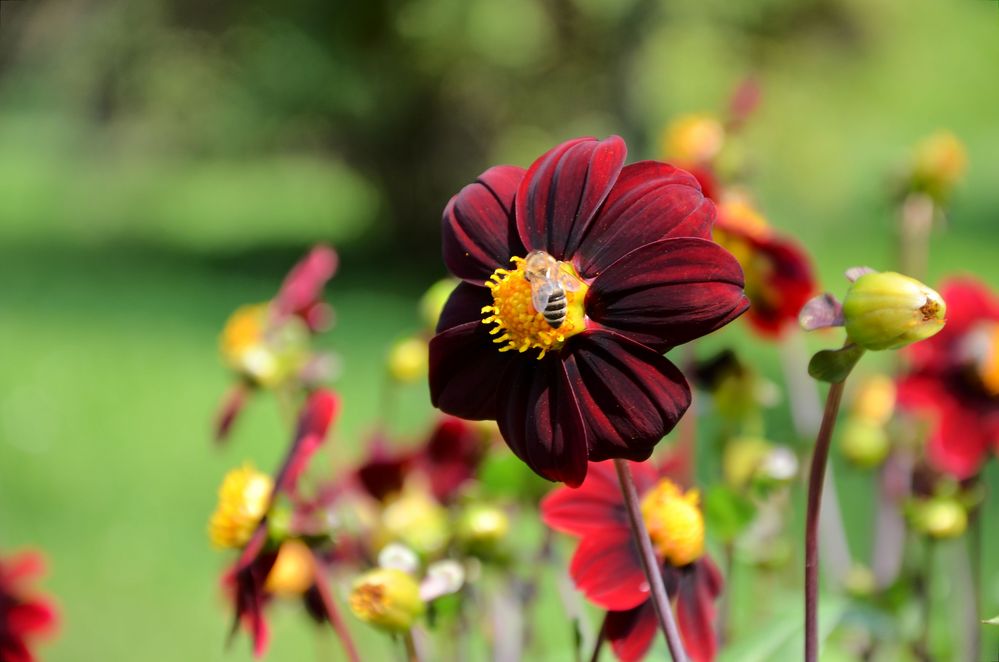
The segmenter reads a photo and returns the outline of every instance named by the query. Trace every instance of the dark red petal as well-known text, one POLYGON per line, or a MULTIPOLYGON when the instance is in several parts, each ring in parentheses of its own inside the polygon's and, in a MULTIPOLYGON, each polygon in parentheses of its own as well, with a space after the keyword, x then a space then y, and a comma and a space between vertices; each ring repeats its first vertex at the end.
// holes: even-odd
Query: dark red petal
POLYGON ((442 502, 449 502, 464 484, 475 476, 476 470, 484 456, 485 448, 478 431, 468 422, 458 418, 446 416, 440 419, 423 448, 417 455, 416 460, 424 473, 431 478, 431 489, 437 499, 442 502))
POLYGON ((332 248, 322 245, 317 245, 301 261, 294 266, 285 279, 278 293, 273 300, 273 314, 278 319, 293 314, 302 314, 307 320, 307 313, 318 301, 326 284, 336 271, 338 264, 338 256, 332 248))
POLYGON ((578 488, 559 487, 548 494, 541 502, 541 518, 548 526, 559 531, 573 535, 582 536, 594 531, 617 527, 628 530, 625 509, 613 463, 589 463, 586 478, 578 488))
POLYGON ((749 240, 756 254, 754 258, 764 265, 761 275, 763 282, 754 284, 747 283, 746 291, 751 303, 746 319, 759 331, 768 336, 777 336, 788 328, 797 326, 798 314, 814 293, 816 286, 809 257, 801 247, 789 240, 771 237, 764 240, 749 240))
POLYGON ((930 430, 927 442, 927 457, 931 465, 938 470, 953 475, 961 480, 977 474, 987 457, 989 441, 982 426, 978 412, 964 408, 959 401, 952 397, 945 385, 933 376, 916 375, 901 379, 898 384, 898 401, 899 407, 925 417, 929 422, 930 430))
POLYGON ((665 358, 649 348, 609 331, 589 331, 574 337, 570 350, 563 353, 566 368, 585 424, 591 461, 619 458, 642 461, 649 457, 655 445, 671 430, 690 404, 691 396, 688 385, 679 370, 665 358))
POLYGON ((476 320, 438 333, 431 341, 429 347, 429 378, 431 403, 443 412, 469 420, 496 420, 498 415, 497 395, 503 375, 517 363, 528 360, 519 355, 511 356, 511 352, 500 353, 485 325, 476 320))
POLYGON ((636 248, 661 239, 675 237, 709 237, 715 214, 715 206, 703 196, 696 180, 688 173, 667 164, 653 161, 642 161, 623 168, 601 211, 584 236, 575 255, 574 261, 581 274, 588 279, 597 276, 617 260, 636 248))
POLYGON ((512 364, 500 383, 499 391, 502 395, 497 420, 503 438, 517 456, 542 477, 572 486, 579 486, 585 477, 587 468, 587 438, 580 412, 564 367, 558 357, 552 355, 541 361, 534 358, 524 358, 512 364))
POLYGON ((714 631, 715 611, 715 600, 720 593, 721 585, 720 574, 710 559, 705 556, 690 567, 682 570, 677 597, 677 623, 688 654, 693 662, 710 662, 714 659, 717 649, 717 638, 714 631))
POLYGON ((615 263, 593 281, 585 301, 586 311, 592 319, 654 349, 664 350, 707 334, 725 325, 745 311, 749 303, 743 291, 743 276, 741 268, 734 257, 713 241, 696 238, 664 239, 637 249, 615 263))
POLYGON ((52 606, 42 601, 34 601, 14 605, 7 610, 6 617, 7 621, 6 626, 12 631, 23 635, 41 633, 50 630, 56 623, 56 612, 52 606))
POLYGON ((558 259, 564 259, 572 253, 614 185, 623 166, 627 150, 624 142, 619 136, 612 136, 602 141, 591 138, 581 138, 565 142, 546 153, 533 163, 520 185, 516 201, 516 220, 521 239, 528 250, 538 249, 546 251, 558 259))
POLYGON ((626 611, 612 611, 607 614, 605 625, 605 634, 615 654, 621 662, 637 662, 645 657, 656 635, 658 628, 658 621, 651 601, 647 601, 634 609, 626 611))
POLYGON ((234 386, 223 396, 223 400, 215 419, 215 442, 221 444, 226 441, 236 419, 245 404, 250 387, 241 381, 234 386))
POLYGON ((339 400, 333 392, 326 389, 317 389, 310 396, 303 407, 293 442, 282 466, 275 477, 275 493, 285 491, 293 493, 296 489, 298 480, 307 466, 309 461, 325 440, 329 429, 339 409, 339 400))
POLYGON ((36 659, 28 648, 26 642, 18 638, 4 637, 0 639, 0 659, 4 662, 36 662, 36 659))
POLYGON ((603 531, 594 531, 583 537, 572 558, 569 569, 569 573, 577 588, 592 602, 608 610, 624 610, 633 608, 645 602, 649 596, 649 589, 630 530, 626 528, 614 526, 603 531))
POLYGON ((369 442, 369 449, 367 459, 357 468, 356 473, 358 481, 366 492, 376 500, 383 501, 388 497, 401 491, 410 468, 414 460, 412 452, 392 451, 389 447, 387 441, 381 437, 376 437, 369 442))
POLYGON ((457 277, 476 282, 483 282, 499 267, 509 266, 510 256, 525 254, 514 221, 514 198, 525 172, 522 168, 511 166, 496 166, 486 171, 473 183, 466 186, 450 200, 443 214, 442 227, 444 260, 449 271, 457 277))
POLYGON ((7 584, 8 585, 36 578, 44 574, 45 570, 45 558, 40 552, 26 551, 17 554, 0 563, 0 586, 7 584))

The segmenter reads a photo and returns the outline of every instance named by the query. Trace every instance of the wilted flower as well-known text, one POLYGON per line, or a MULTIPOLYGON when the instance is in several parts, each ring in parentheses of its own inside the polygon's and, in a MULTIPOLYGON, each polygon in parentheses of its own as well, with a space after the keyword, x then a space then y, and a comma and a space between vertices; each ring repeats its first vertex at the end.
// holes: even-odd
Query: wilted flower
POLYGON ((764 217, 743 197, 731 197, 720 205, 714 232, 714 239, 733 254, 742 266, 745 277, 745 292, 751 303, 746 318, 755 329, 766 335, 775 336, 794 323, 802 307, 816 289, 816 285, 810 260, 802 247, 790 239, 779 235, 772 230, 764 217))
MULTIPOLYGON (((626 662, 641 659, 650 647, 658 626, 647 583, 629 525, 613 467, 605 463, 591 465, 586 479, 578 489, 557 488, 542 501, 542 519, 552 528, 582 538, 570 564, 570 574, 577 587, 589 600, 608 610, 605 633, 617 656, 626 662)), ((704 550, 704 523, 696 490, 685 491, 647 464, 632 464, 635 483, 642 500, 642 514, 660 560, 667 591, 675 598, 678 624, 687 652, 695 662, 704 662, 714 658, 717 645, 714 629, 716 600, 722 589, 722 579, 718 570, 704 550)))
POLYGON ((619 137, 604 140, 578 139, 561 144, 538 159, 527 172, 507 165, 488 170, 451 200, 443 214, 444 258, 451 273, 463 279, 446 305, 430 348, 430 382, 432 402, 444 411, 466 419, 495 419, 508 446, 537 473, 576 486, 585 478, 588 460, 621 458, 643 461, 689 406, 690 391, 681 373, 660 353, 723 326, 746 310, 741 270, 733 258, 709 238, 715 210, 689 174, 665 164, 646 161, 624 167, 626 147, 619 137), (550 308, 550 322, 537 308, 550 308), (533 271, 526 271, 530 253, 533 271))
POLYGON ((844 325, 849 339, 864 349, 874 350, 897 349, 930 337, 939 332, 944 326, 947 308, 944 299, 935 291, 915 279, 893 272, 870 272, 862 275, 854 281, 848 290, 843 302, 844 325))
POLYGON ((948 305, 948 324, 940 333, 926 341, 912 346, 908 353, 912 365, 898 383, 898 401, 900 408, 925 416, 928 423, 927 458, 933 467, 961 479, 977 474, 991 449, 999 454, 999 298, 983 284, 969 277, 944 282, 940 290, 948 305))
POLYGON ((42 555, 32 552, 25 552, 0 559, 0 659, 4 662, 34 662, 37 658, 29 646, 29 642, 37 637, 43 637, 53 634, 57 625, 57 612, 49 599, 36 595, 28 588, 27 583, 43 573, 45 567, 42 555))

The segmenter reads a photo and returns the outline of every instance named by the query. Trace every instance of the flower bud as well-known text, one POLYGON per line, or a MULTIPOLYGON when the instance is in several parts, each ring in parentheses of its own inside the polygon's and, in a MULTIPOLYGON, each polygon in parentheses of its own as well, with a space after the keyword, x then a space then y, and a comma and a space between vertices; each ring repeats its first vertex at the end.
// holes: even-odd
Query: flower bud
POLYGON ((449 297, 459 283, 458 279, 446 278, 435 282, 422 296, 419 303, 420 315, 427 329, 431 331, 435 330, 441 313, 449 297))
POLYGON ((845 422, 841 435, 839 447, 845 458, 856 466, 867 469, 880 465, 888 454, 890 447, 890 442, 887 433, 883 427, 866 419, 854 417, 849 419, 845 422))
POLYGON ((925 190, 935 197, 945 199, 951 190, 963 177, 967 169, 967 154, 964 144, 951 132, 941 131, 921 141, 916 147, 913 165, 913 179, 916 186, 925 190))
POLYGON ((967 527, 967 512, 964 506, 955 499, 947 497, 936 497, 916 504, 912 513, 914 527, 919 531, 933 538, 940 539, 954 538, 963 534, 967 527))
POLYGON ((932 336, 943 328, 946 311, 946 304, 939 294, 919 281, 894 272, 871 272, 860 277, 850 286, 843 303, 843 313, 846 331, 850 340, 862 348, 872 350, 897 349, 932 336))
POLYGON ((391 348, 387 360, 387 366, 389 373, 394 380, 401 383, 411 383, 421 379, 425 379, 428 369, 428 347, 427 342, 419 338, 412 337, 395 342, 391 348))
POLYGON ((284 542, 280 547, 275 562, 267 576, 264 587, 266 592, 284 596, 297 596, 306 592, 313 584, 315 580, 315 560, 310 550, 302 541, 294 539, 284 542))
POLYGON ((757 471, 774 448, 769 442, 762 438, 754 437, 736 437, 727 443, 724 450, 722 462, 723 475, 727 484, 736 489, 742 489, 748 486, 756 475, 757 471))
POLYGON ((463 547, 474 553, 485 554, 494 551, 507 535, 510 527, 510 521, 505 511, 498 507, 487 504, 472 504, 463 511, 457 524, 456 537, 463 547))
POLYGON ((446 510, 428 495, 422 492, 411 490, 404 493, 385 507, 381 521, 382 527, 381 534, 385 542, 399 541, 423 556, 432 556, 443 550, 448 541, 449 534, 446 510))
POLYGON ((248 464, 243 467, 227 473, 219 490, 218 505, 209 522, 209 537, 215 546, 221 548, 240 548, 249 541, 257 525, 266 513, 273 488, 273 482, 269 476, 258 471, 248 464))
POLYGON ((885 375, 873 375, 863 380, 854 393, 851 411, 853 417, 862 419, 873 424, 884 425, 891 417, 895 406, 896 396, 896 388, 893 380, 885 375))
POLYGON ((394 568, 379 568, 365 573, 355 580, 348 601, 350 609, 359 619, 381 629, 395 633, 408 631, 413 623, 425 610, 425 602, 420 598, 420 586, 413 577, 405 572, 394 568))
POLYGON ((872 595, 877 588, 877 583, 875 575, 872 570, 868 566, 858 563, 854 563, 847 573, 844 579, 844 585, 848 593, 855 597, 866 597, 872 595))
POLYGON ((677 118, 667 126, 663 136, 663 148, 666 157, 672 161, 694 164, 702 164, 710 161, 718 155, 724 145, 725 131, 720 121, 710 115, 700 114, 689 114, 677 118))

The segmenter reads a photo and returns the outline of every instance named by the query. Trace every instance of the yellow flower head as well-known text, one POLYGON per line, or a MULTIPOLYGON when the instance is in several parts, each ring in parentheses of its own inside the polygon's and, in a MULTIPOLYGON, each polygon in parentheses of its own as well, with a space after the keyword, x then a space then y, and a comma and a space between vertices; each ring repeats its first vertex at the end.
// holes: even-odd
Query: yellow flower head
POLYGON ((697 490, 690 490, 685 493, 669 479, 663 479, 650 491, 644 497, 641 504, 642 515, 656 551, 674 566, 681 567, 693 562, 703 554, 705 529, 703 517, 699 505, 699 494, 697 490))
POLYGON ((720 153, 725 141, 725 128, 715 117, 704 114, 689 114, 678 117, 667 126, 663 135, 663 151, 666 159, 686 164, 702 164, 710 162, 720 153))
POLYGON ((404 571, 393 568, 379 568, 365 573, 355 580, 348 601, 351 611, 362 621, 391 632, 403 632, 409 630, 413 623, 425 610, 425 604, 420 595, 420 589, 415 579, 404 571))
POLYGON ((292 539, 284 542, 279 549, 278 556, 265 581, 265 591, 273 594, 285 596, 297 596, 302 594, 310 588, 315 582, 315 561, 312 553, 306 545, 299 540, 292 539))
POLYGON ((273 488, 273 483, 270 477, 256 470, 251 465, 247 464, 227 473, 220 488, 218 505, 209 522, 209 537, 214 545, 221 548, 240 548, 248 542, 254 529, 265 514, 273 488))
POLYGON ((298 373, 308 359, 308 329, 298 317, 290 317, 277 326, 270 326, 271 309, 268 303, 241 306, 228 319, 220 337, 220 350, 224 362, 232 369, 259 386, 266 387, 276 386, 298 373))

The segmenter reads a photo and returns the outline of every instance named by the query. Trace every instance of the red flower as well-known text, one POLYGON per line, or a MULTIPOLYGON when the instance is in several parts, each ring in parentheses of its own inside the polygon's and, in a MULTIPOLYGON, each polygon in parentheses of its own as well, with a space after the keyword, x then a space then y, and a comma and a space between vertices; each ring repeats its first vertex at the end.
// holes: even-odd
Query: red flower
POLYGON ((922 342, 912 345, 908 353, 911 360, 910 370, 898 383, 898 403, 901 408, 920 413, 928 419, 930 426, 926 456, 933 467, 961 479, 976 475, 987 458, 989 449, 999 454, 999 299, 983 284, 971 278, 961 278, 945 282, 939 290, 947 305, 947 323, 938 334, 922 342))
POLYGON ((332 248, 320 244, 312 248, 310 252, 294 266, 285 279, 272 304, 272 313, 277 320, 290 315, 296 315, 302 318, 313 332, 321 331, 328 327, 331 320, 331 310, 320 300, 325 286, 335 273, 338 265, 338 256, 332 248))
POLYGON ((714 235, 717 241, 736 256, 745 274, 745 291, 751 303, 746 318, 755 329, 765 336, 779 336, 788 326, 796 325, 798 314, 816 289, 811 263, 806 253, 798 244, 773 232, 762 216, 742 199, 728 200, 719 206, 719 213, 714 235))
POLYGON ((617 136, 601 141, 590 138, 567 141, 542 156, 528 170, 502 165, 488 170, 449 201, 443 220, 444 261, 452 274, 463 279, 444 308, 430 350, 430 386, 433 405, 462 419, 495 419, 508 446, 538 474, 578 486, 586 475, 587 461, 614 458, 645 460, 663 435, 671 429, 689 405, 691 393, 680 371, 660 353, 717 329, 741 314, 747 308, 741 270, 733 257, 709 238, 715 206, 704 198, 693 176, 669 165, 647 160, 624 167, 626 147, 617 136), (555 324, 536 311, 532 293, 552 311, 555 324))
POLYGON ((57 613, 49 600, 30 594, 24 584, 44 572, 44 560, 38 553, 22 553, 0 560, 0 661, 5 662, 33 662, 36 658, 28 647, 28 640, 34 636, 52 634, 57 624, 57 613))
MULTIPOLYGON (((641 659, 649 649, 658 628, 658 624, 637 549, 632 536, 615 472, 610 463, 592 464, 586 479, 578 489, 557 488, 544 499, 541 506, 542 520, 552 528, 582 538, 570 563, 570 573, 576 586, 591 601, 608 611, 606 635, 618 657, 626 662, 641 659)), ((687 651, 695 662, 705 662, 714 659, 717 646, 713 625, 715 618, 714 602, 722 590, 722 578, 716 566, 703 551, 703 521, 696 503, 697 492, 684 493, 650 465, 633 463, 631 467, 639 494, 643 497, 642 511, 660 559, 667 590, 676 603, 677 621, 687 651)))

